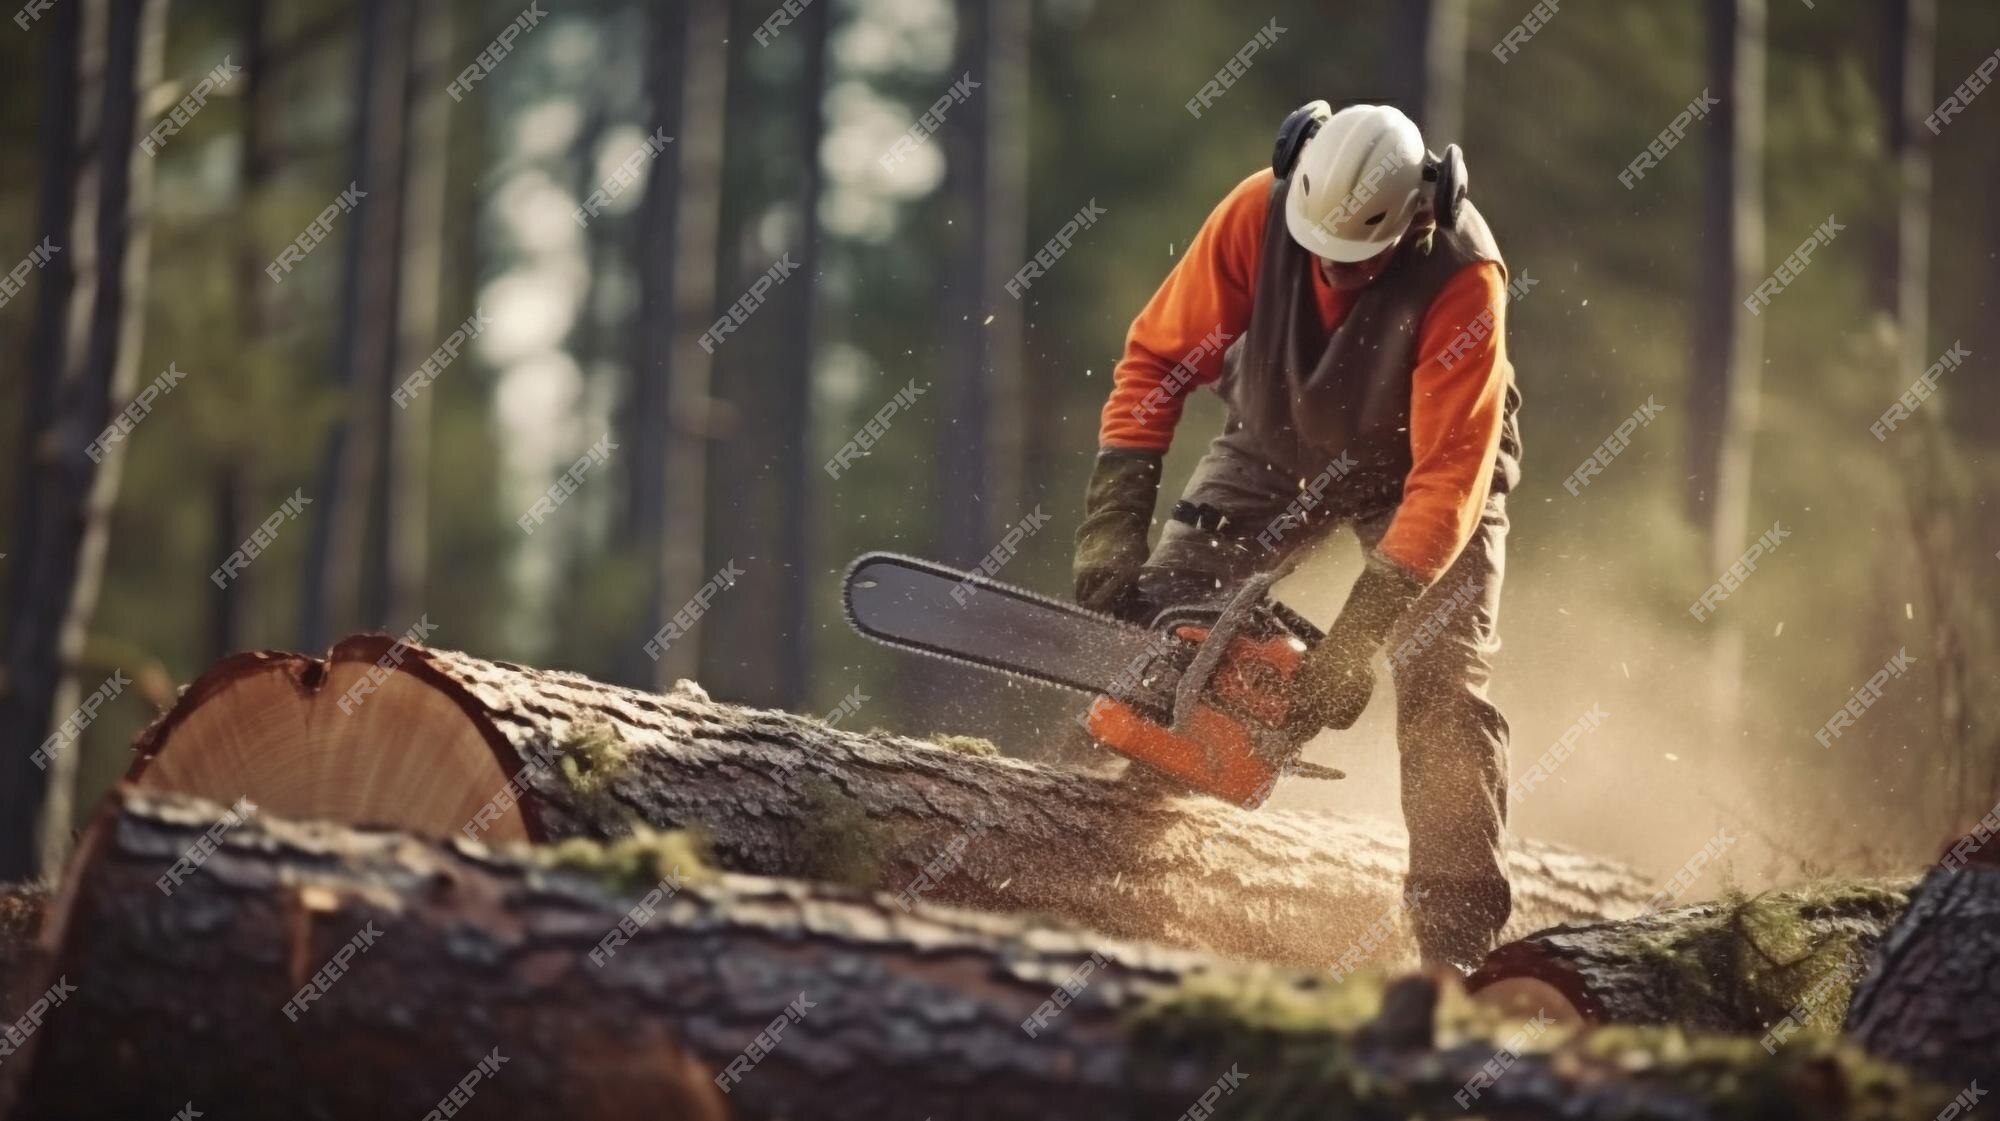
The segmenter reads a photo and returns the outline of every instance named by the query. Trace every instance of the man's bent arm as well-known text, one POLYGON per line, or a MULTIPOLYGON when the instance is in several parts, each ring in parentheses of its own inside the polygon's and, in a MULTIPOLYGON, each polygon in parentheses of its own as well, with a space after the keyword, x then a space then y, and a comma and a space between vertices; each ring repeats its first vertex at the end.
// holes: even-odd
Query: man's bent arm
POLYGON ((1100 447, 1163 451, 1168 447, 1190 391, 1219 377, 1223 350, 1247 328, 1273 174, 1265 168, 1243 180, 1212 211, 1180 260, 1129 329, 1124 355, 1114 370, 1114 386, 1101 415, 1100 447))
POLYGON ((1413 372, 1410 432, 1413 466, 1405 481, 1401 504, 1376 551, 1425 583, 1434 582, 1459 555, 1477 528, 1488 493, 1504 421, 1505 398, 1512 371, 1504 347, 1506 284, 1499 265, 1487 262, 1464 268, 1448 282, 1426 314, 1421 327, 1418 364, 1413 372))

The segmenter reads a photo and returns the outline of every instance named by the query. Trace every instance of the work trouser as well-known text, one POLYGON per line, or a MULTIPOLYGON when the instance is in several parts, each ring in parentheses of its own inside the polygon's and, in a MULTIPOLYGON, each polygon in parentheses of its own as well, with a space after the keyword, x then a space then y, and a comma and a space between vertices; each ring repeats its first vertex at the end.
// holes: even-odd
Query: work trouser
MULTIPOLYGON (((1490 660, 1499 647, 1496 629, 1508 521, 1503 496, 1489 498, 1476 532, 1455 562, 1422 596, 1385 643, 1395 693, 1402 805, 1410 842, 1404 901, 1425 960, 1476 963, 1493 944, 1512 911, 1503 845, 1506 804, 1508 723, 1489 698, 1490 660)), ((1228 436, 1212 444, 1184 493, 1185 502, 1212 512, 1201 525, 1169 520, 1139 579, 1140 593, 1156 607, 1221 596, 1251 573, 1273 569, 1306 545, 1326 539, 1340 520, 1299 509, 1298 497, 1316 481, 1277 471, 1240 450, 1228 436)), ((1376 547, 1395 513, 1392 508, 1348 520, 1364 548, 1376 547)), ((1321 491, 1329 501, 1338 498, 1338 480, 1321 491)), ((1314 501, 1320 511, 1337 503, 1314 501)))

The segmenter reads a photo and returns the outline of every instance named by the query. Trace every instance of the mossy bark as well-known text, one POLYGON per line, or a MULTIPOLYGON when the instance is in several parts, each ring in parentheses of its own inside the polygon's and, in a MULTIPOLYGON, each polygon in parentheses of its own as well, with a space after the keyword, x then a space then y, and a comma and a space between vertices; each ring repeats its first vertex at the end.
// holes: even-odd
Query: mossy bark
POLYGON ((1525 978, 1552 985, 1586 1021, 1609 1024, 1677 1024, 1690 1029, 1760 1033, 1789 1016, 1801 1027, 1836 1033, 1853 987, 1867 970, 1870 955, 1908 904, 1908 881, 1832 881, 1747 897, 1739 896, 1612 922, 1556 927, 1495 949, 1469 982, 1475 991, 1503 981, 1525 978))
POLYGON ((124 790, 93 823, 55 911, 44 976, 66 975, 77 990, 31 1040, 37 1051, 0 1067, 0 1080, 33 1074, 16 1117, 170 1116, 190 1100, 218 1116, 422 1116, 495 1049, 507 1060, 475 1091, 473 1108, 522 1119, 722 1115, 839 1121, 908 1116, 1109 1121, 1178 1115, 1214 1093, 1235 1117, 1464 1117, 1460 1097, 1482 1072, 1502 1071, 1472 1101, 1487 1118, 1902 1118, 1936 1106, 1906 1079, 1823 1041, 1779 1054, 1670 1033, 1572 1036, 1492 1021, 1428 979, 1334 984, 990 916, 920 906, 906 915, 887 898, 834 887, 735 875, 689 876, 601 966, 589 954, 633 907, 635 858, 648 876, 679 842, 592 855, 578 843, 563 860, 260 818, 216 832, 216 807, 124 790), (282 1011, 358 931, 379 932, 295 1017, 282 1011), (207 834, 215 851, 168 896, 155 881, 207 834), (770 1047, 749 1045, 781 1019, 790 1021, 770 1047))

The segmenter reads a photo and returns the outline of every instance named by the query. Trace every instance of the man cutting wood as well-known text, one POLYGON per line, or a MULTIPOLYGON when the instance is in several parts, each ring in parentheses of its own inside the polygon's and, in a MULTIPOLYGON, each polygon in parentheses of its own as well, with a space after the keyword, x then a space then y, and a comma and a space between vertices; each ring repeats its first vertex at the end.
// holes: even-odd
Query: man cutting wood
POLYGON ((1316 729, 1351 727, 1374 691, 1373 658, 1386 650, 1395 687, 1403 806, 1411 844, 1403 897, 1426 964, 1471 967, 1488 951, 1511 911, 1503 850, 1508 724, 1487 696, 1508 522, 1503 499, 1519 477, 1518 395, 1503 341, 1508 271, 1484 219, 1463 197, 1464 167, 1455 147, 1430 157, 1415 124, 1392 106, 1312 103, 1287 118, 1272 165, 1242 180, 1215 209, 1132 326, 1102 416, 1097 458, 1075 544, 1075 591, 1082 605, 1144 621, 1163 608, 1214 599, 1247 576, 1285 566, 1298 550, 1350 524, 1367 558, 1339 616, 1299 669, 1293 703, 1300 743, 1316 729), (1225 399, 1229 413, 1152 548, 1147 542, 1162 470, 1188 392, 1207 384, 1225 399))

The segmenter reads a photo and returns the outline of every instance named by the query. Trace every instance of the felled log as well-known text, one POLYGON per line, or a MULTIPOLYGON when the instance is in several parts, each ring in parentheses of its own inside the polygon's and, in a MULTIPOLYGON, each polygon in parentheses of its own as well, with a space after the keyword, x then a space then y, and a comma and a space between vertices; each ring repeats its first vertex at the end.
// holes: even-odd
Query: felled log
POLYGON ((1686 906, 1619 921, 1556 927, 1498 947, 1467 982, 1474 992, 1526 981, 1537 982, 1584 1021, 1602 1024, 1677 1024, 1690 1029, 1761 1033, 1789 1017, 1794 1025, 1836 1032, 1854 986, 1866 971, 1872 953, 1908 904, 1908 881, 1832 881, 1795 888, 1686 906))
POLYGON ((1381 991, 1354 981, 1337 987, 1254 968, 1207 968, 1198 956, 1033 926, 1024 919, 918 906, 906 915, 888 897, 827 885, 710 873, 679 865, 670 841, 505 852, 269 819, 218 825, 219 808, 121 790, 87 832, 48 925, 43 976, 67 976, 76 991, 31 1040, 36 1052, 0 1068, 25 1094, 14 1117, 171 1116, 188 1102, 215 1116, 377 1117, 448 1115, 454 1087, 471 1115, 546 1118, 777 1116, 803 1121, 897 1117, 1117 1119, 1177 1116, 1200 1104, 1245 1116, 1441 1117, 1540 1118, 1908 1117, 1931 1100, 1900 1075, 1827 1042, 1778 1055, 1676 1036, 1563 1039, 1560 1029, 1480 1021, 1423 977, 1381 991), (191 872, 177 862, 206 853, 191 872))
POLYGON ((1901 1062, 1956 1087, 1983 1077, 1987 1091, 2000 1085, 2000 865, 1955 863, 1931 870, 1914 890, 1909 908, 1881 946, 1869 975, 1855 994, 1845 1025, 1849 1036, 1873 1054, 1901 1062))
MULTIPOLYGON (((947 749, 902 737, 844 731, 807 717, 712 702, 693 685, 657 694, 360 635, 339 643, 326 660, 276 653, 242 655, 217 664, 140 741, 133 781, 229 804, 242 795, 279 816, 395 826, 432 836, 464 834, 490 841, 617 837, 639 824, 705 832, 722 867, 748 873, 842 882, 986 911, 1037 911, 1110 934, 1301 966, 1351 966, 1407 953, 1397 922, 1404 857, 1402 832, 1372 822, 1320 813, 1246 810, 1075 769, 947 749)), ((1620 865, 1552 845, 1525 842, 1511 856, 1516 902, 1512 933, 1636 913, 1647 895, 1636 875, 1620 865)))

